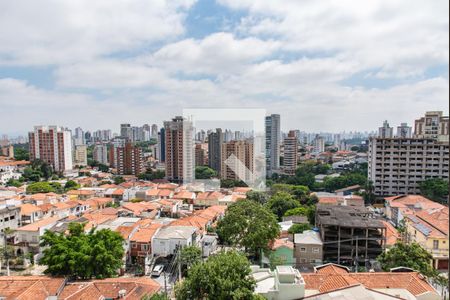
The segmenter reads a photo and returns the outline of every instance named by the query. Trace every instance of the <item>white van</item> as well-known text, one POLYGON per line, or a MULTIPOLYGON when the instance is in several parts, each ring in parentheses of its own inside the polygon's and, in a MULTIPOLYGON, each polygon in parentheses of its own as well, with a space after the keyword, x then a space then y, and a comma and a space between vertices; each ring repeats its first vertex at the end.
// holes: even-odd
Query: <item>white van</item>
POLYGON ((164 270, 164 266, 162 265, 156 265, 153 269, 152 273, 151 274, 152 277, 159 277, 163 271, 164 270))

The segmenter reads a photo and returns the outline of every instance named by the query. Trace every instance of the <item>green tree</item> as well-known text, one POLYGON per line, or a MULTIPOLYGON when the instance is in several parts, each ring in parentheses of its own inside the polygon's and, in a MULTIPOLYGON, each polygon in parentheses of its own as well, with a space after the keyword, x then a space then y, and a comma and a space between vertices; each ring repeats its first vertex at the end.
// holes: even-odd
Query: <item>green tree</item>
POLYGON ((222 188, 226 188, 243 187, 247 187, 247 185, 241 180, 225 179, 221 179, 220 181, 220 185, 222 188))
POLYGON ((302 233, 306 230, 308 230, 312 229, 312 226, 309 224, 295 224, 291 226, 288 231, 289 234, 293 234, 302 233))
POLYGON ((46 247, 43 252, 43 256, 40 263, 47 266, 45 273, 57 276, 68 276, 72 278, 88 279, 93 277, 100 278, 110 277, 116 275, 117 271, 122 266, 122 258, 124 254, 123 245, 123 238, 116 232, 106 229, 94 231, 94 228, 88 233, 84 233, 84 224, 74 223, 69 224, 69 234, 51 232, 47 230, 41 238, 41 246, 46 247))
POLYGON ((196 263, 201 261, 202 255, 201 250, 199 247, 195 246, 187 246, 182 248, 180 254, 179 258, 182 265, 188 268, 189 268, 196 263))
POLYGON ((260 204, 250 200, 241 200, 229 206, 223 219, 219 220, 216 231, 223 242, 235 246, 242 247, 248 252, 258 256, 261 249, 267 249, 269 242, 274 240, 279 234, 280 230, 276 217, 272 212, 260 204))
POLYGON ((72 190, 80 188, 80 186, 76 181, 72 180, 68 180, 65 184, 64 188, 66 192, 67 191, 72 190))
POLYGON ((326 191, 330 192, 334 192, 335 190, 343 188, 354 185, 358 185, 365 186, 367 182, 367 175, 365 175, 361 174, 357 172, 355 173, 350 173, 344 174, 338 177, 325 177, 323 185, 326 191))
POLYGON ((32 183, 27 186, 26 191, 29 194, 43 193, 56 192, 55 188, 48 182, 34 182, 36 183, 32 183))
POLYGON ((285 212, 289 210, 300 206, 299 202, 293 198, 293 196, 285 192, 279 192, 277 193, 271 197, 266 206, 269 209, 278 217, 278 220, 281 220, 282 216, 286 213, 285 212))
POLYGON ((23 182, 19 181, 21 180, 13 179, 12 178, 8 180, 6 184, 6 186, 10 186, 19 187, 23 185, 23 182))
POLYGON ((14 158, 17 160, 23 160, 28 161, 30 157, 29 155, 29 151, 23 148, 14 147, 14 158))
POLYGON ((251 275, 250 263, 244 255, 236 251, 223 251, 215 255, 210 256, 205 262, 196 264, 189 269, 187 277, 175 287, 175 295, 177 300, 207 299, 222 300, 235 299, 237 300, 254 299, 253 293, 256 283, 251 275))
POLYGON ((195 178, 198 179, 210 179, 214 177, 217 177, 217 172, 214 170, 206 166, 197 166, 195 169, 195 178))
POLYGON ((116 176, 112 179, 114 180, 114 184, 118 185, 126 181, 125 180, 122 176, 116 176))
POLYGON ((446 197, 448 196, 449 186, 449 182, 450 181, 439 178, 429 178, 419 184, 420 190, 422 195, 434 201, 442 203, 447 203, 446 197))
POLYGON ((152 296, 147 295, 141 298, 141 300, 170 300, 166 293, 162 292, 163 293, 155 293, 151 295, 152 296))
POLYGON ((60 183, 58 182, 51 182, 49 183, 50 185, 53 189, 55 193, 57 193, 61 194, 65 191, 64 190, 60 183))
POLYGON ((145 171, 147 172, 138 175, 138 179, 143 180, 147 180, 151 181, 157 179, 163 179, 165 176, 165 172, 162 170, 158 170, 154 171, 150 168, 145 171))
POLYGON ((256 191, 251 190, 246 193, 246 199, 251 200, 264 205, 265 204, 266 204, 269 198, 268 194, 266 192, 256 191))
POLYGON ((432 255, 418 244, 416 243, 407 244, 400 242, 398 242, 388 251, 381 254, 377 259, 380 263, 384 271, 389 271, 389 269, 402 266, 403 267, 408 267, 418 271, 424 275, 430 277, 434 277, 437 275, 437 271, 432 268, 431 263, 432 259, 432 255))

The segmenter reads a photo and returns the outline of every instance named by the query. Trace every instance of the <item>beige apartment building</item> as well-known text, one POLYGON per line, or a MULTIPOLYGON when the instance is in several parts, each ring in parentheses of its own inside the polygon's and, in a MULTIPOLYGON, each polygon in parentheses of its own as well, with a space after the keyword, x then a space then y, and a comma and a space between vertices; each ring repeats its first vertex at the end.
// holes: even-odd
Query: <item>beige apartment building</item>
POLYGON ((295 136, 295 131, 289 131, 288 135, 284 140, 284 149, 283 166, 283 170, 286 174, 290 175, 294 175, 297 167, 298 159, 297 161, 298 140, 296 134, 295 136))
POLYGON ((390 195, 413 194, 420 194, 419 183, 429 178, 438 178, 449 179, 449 153, 448 130, 448 117, 442 117, 441 113, 431 112, 427 112, 424 118, 416 120, 415 125, 415 135, 411 138, 401 138, 397 137, 391 138, 372 137, 369 141, 368 162, 368 177, 373 182, 375 194, 386 196, 390 195), (441 117, 430 120, 429 117, 431 113, 441 117), (444 133, 445 137, 440 133, 444 133))
POLYGON ((221 158, 221 179, 228 179, 239 180, 252 181, 252 175, 254 168, 254 162, 253 143, 246 141, 232 141, 225 143, 223 143, 221 148, 222 152, 221 158), (232 159, 234 156, 237 160, 232 159))

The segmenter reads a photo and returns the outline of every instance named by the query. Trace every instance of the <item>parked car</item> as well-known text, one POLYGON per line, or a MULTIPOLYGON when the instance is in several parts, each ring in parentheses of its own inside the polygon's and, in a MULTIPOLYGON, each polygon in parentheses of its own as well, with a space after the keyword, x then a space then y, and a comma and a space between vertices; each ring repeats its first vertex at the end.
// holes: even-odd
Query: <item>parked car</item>
POLYGON ((152 273, 151 274, 152 277, 159 277, 163 271, 164 269, 164 265, 156 265, 153 269, 152 273))

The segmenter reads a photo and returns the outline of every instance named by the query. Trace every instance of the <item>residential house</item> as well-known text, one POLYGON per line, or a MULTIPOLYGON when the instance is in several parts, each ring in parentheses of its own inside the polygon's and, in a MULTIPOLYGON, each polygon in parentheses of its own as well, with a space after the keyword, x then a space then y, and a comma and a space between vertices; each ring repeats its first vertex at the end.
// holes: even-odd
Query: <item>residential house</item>
POLYGON ((84 190, 81 189, 77 190, 71 190, 66 193, 69 197, 70 199, 75 200, 86 200, 90 198, 95 197, 95 191, 91 190, 84 190))
POLYGON ((197 233, 198 229, 193 226, 169 226, 160 228, 158 232, 156 232, 152 238, 151 244, 153 256, 164 256, 173 255, 178 247, 197 245, 197 233))
POLYGON ((33 223, 43 218, 43 212, 41 208, 33 204, 27 203, 20 205, 21 225, 33 223))
POLYGON ((149 258, 152 253, 152 239, 155 234, 162 226, 161 224, 156 223, 150 224, 146 227, 142 227, 137 229, 130 237, 130 252, 131 262, 141 264, 144 268, 145 264, 146 258, 149 258))
POLYGON ((195 206, 207 207, 212 206, 221 205, 220 200, 224 199, 225 195, 219 192, 215 191, 211 191, 207 192, 199 192, 193 202, 195 206))
POLYGON ((294 235, 294 245, 295 249, 294 251, 294 255, 297 265, 317 265, 322 263, 323 259, 323 243, 319 232, 312 230, 308 230, 301 233, 294 235))
POLYGON ((279 238, 270 243, 269 247, 270 251, 267 257, 263 252, 262 263, 270 267, 271 262, 282 265, 295 266, 296 264, 296 260, 294 256, 294 243, 286 238, 279 238))
POLYGON ((414 242, 419 244, 432 254, 433 258, 433 268, 441 270, 448 270, 449 258, 449 207, 442 207, 440 208, 433 208, 416 212, 415 214, 406 216, 407 243, 414 242))
POLYGON ((45 231, 53 226, 60 220, 60 216, 53 216, 18 228, 15 232, 14 245, 17 255, 24 254, 30 252, 36 254, 42 252, 39 246, 40 238, 44 235, 45 231))
POLYGON ((18 228, 20 224, 20 215, 21 209, 20 207, 12 206, 4 206, 6 207, 0 208, 0 237, 3 241, 3 234, 4 230, 9 228, 10 229, 14 230, 18 228))
POLYGON ((399 226, 405 215, 413 214, 419 211, 428 209, 439 208, 443 207, 443 205, 428 199, 420 195, 402 195, 398 196, 389 197, 385 198, 385 214, 388 219, 393 222, 394 226, 399 226))

